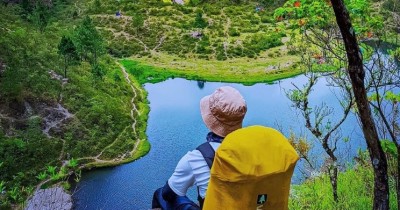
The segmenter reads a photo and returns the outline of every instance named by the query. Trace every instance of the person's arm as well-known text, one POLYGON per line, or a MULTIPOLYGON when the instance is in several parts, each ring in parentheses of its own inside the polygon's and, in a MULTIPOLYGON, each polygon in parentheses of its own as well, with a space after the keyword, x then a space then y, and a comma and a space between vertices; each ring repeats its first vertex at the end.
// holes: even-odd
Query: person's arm
POLYGON ((195 180, 191 166, 189 164, 188 160, 188 156, 187 154, 181 158, 176 167, 174 172, 169 179, 167 183, 168 187, 166 186, 164 187, 165 191, 163 189, 163 197, 165 200, 172 201, 170 200, 176 198, 176 196, 185 196, 187 192, 188 188, 194 185, 195 180), (172 195, 175 193, 176 195, 172 195))

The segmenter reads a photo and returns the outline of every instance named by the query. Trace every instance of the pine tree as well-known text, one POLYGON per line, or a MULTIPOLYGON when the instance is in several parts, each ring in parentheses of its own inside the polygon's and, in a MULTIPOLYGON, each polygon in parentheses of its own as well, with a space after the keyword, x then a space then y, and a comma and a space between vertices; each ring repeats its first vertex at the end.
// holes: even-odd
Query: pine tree
POLYGON ((67 69, 69 65, 78 60, 78 55, 77 50, 75 45, 70 37, 63 36, 58 46, 58 54, 64 57, 64 76, 66 79, 67 75, 67 69))
POLYGON ((74 32, 77 47, 79 52, 81 56, 90 61, 92 65, 93 65, 97 64, 97 60, 99 56, 105 53, 105 50, 104 43, 103 39, 95 27, 90 17, 86 16, 85 18, 79 26, 75 29, 75 34, 74 32))

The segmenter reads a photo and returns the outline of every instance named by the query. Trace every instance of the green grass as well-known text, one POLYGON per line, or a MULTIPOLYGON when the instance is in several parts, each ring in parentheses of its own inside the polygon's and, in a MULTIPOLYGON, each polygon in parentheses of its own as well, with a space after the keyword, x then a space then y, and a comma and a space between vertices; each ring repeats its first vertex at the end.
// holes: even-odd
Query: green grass
POLYGON ((162 54, 157 57, 137 57, 120 61, 128 70, 131 74, 138 78, 139 82, 143 84, 147 82, 159 82, 174 77, 180 77, 192 80, 201 80, 221 82, 234 82, 249 85, 262 82, 272 82, 281 79, 293 77, 302 73, 300 69, 296 67, 297 57, 288 55, 280 58, 268 58, 268 56, 258 59, 238 58, 225 61, 220 61, 214 60, 210 61, 197 59, 180 59, 166 54, 162 54))
MULTIPOLYGON (((318 210, 322 209, 351 210, 372 209, 373 199, 373 175, 372 166, 368 165, 369 166, 357 166, 339 174, 338 179, 338 196, 339 200, 336 204, 333 199, 332 190, 329 178, 327 174, 324 174, 318 177, 313 178, 299 185, 292 185, 289 201, 289 209, 300 210, 318 210)), ((390 209, 397 209, 395 186, 393 177, 390 178, 390 209)))

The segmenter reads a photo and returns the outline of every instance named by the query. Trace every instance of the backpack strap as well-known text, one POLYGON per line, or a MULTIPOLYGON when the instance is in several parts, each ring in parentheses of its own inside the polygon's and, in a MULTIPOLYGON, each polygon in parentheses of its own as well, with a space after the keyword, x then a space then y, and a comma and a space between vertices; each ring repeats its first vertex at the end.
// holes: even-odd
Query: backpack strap
MULTIPOLYGON (((199 150, 207 164, 210 169, 211 170, 215 155, 215 152, 209 142, 205 142, 196 148, 198 150, 199 150)), ((198 195, 198 199, 200 206, 201 210, 203 208, 204 200, 200 195, 199 187, 197 187, 198 195)))
POLYGON ((209 142, 205 142, 196 148, 197 151, 198 149, 201 153, 206 162, 210 169, 211 169, 214 159, 215 155, 215 151, 214 150, 210 144, 209 142))

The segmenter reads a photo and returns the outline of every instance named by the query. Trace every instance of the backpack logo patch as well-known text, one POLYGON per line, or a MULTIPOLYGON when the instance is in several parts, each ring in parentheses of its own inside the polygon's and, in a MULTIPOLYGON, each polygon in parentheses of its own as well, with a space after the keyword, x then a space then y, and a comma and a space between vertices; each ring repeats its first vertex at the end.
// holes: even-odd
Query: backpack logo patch
POLYGON ((257 201, 257 205, 262 205, 266 203, 267 201, 267 194, 260 194, 262 195, 258 195, 257 201))

